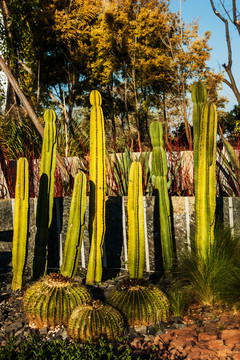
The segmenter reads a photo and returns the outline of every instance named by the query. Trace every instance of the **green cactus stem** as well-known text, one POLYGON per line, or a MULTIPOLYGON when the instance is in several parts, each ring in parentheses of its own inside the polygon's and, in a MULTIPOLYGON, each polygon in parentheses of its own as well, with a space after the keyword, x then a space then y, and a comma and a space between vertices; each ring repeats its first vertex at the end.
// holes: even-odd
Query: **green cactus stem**
POLYGON ((26 255, 28 220, 29 196, 29 183, 28 162, 26 158, 20 158, 17 162, 17 171, 15 191, 14 223, 13 234, 12 261, 13 272, 12 287, 12 291, 21 290, 23 273, 25 263, 26 255))
POLYGON ((48 218, 48 227, 50 227, 52 220, 52 213, 54 197, 54 180, 55 180, 54 176, 56 164, 56 148, 57 144, 56 129, 56 116, 54 110, 46 110, 44 114, 45 127, 44 128, 44 135, 42 147, 41 163, 40 168, 40 179, 42 174, 46 174, 48 178, 48 199, 49 203, 48 210, 49 213, 48 218))
POLYGON ((54 111, 48 109, 44 114, 45 125, 40 168, 40 179, 38 200, 37 204, 36 223, 37 230, 35 240, 34 256, 32 268, 32 277, 36 279, 45 274, 47 267, 47 256, 48 234, 48 230, 52 221, 52 213, 54 197, 54 175, 56 163, 56 123, 55 125, 56 117, 54 111))
MULTIPOLYGON (((199 155, 198 157, 199 151, 199 145, 201 121, 203 110, 204 104, 206 103, 207 99, 207 91, 205 86, 202 82, 198 81, 198 82, 194 83, 192 90, 193 112, 193 117, 192 115, 193 123, 194 148, 193 157, 194 155, 194 176, 195 198, 195 203, 199 202, 198 201, 198 197, 199 165, 199 155)), ((198 228, 197 222, 198 220, 196 217, 196 232, 198 228)))
POLYGON ((95 301, 93 300, 87 304, 78 306, 73 312, 69 320, 68 327, 68 331, 69 337, 76 341, 85 342, 89 339, 94 342, 103 337, 104 338, 109 341, 117 340, 123 336, 125 324, 124 319, 120 312, 116 309, 110 305, 101 303, 99 300, 95 301))
POLYGON ((162 253, 163 265, 165 272, 171 269, 173 265, 174 256, 172 236, 171 223, 170 203, 169 198, 168 192, 167 177, 168 173, 166 153, 163 147, 163 131, 161 122, 153 121, 150 126, 150 135, 153 148, 152 153, 152 173, 154 176, 154 185, 156 196, 156 200, 158 203, 159 214, 161 243, 162 253))
POLYGON ((61 268, 61 274, 68 277, 73 278, 76 274, 80 253, 85 223, 86 194, 86 176, 82 171, 75 176, 74 185, 71 204, 66 238, 63 257, 63 262, 61 268))
POLYGON ((55 328, 62 325, 67 326, 69 318, 72 312, 77 306, 90 301, 90 294, 86 288, 80 285, 69 278, 65 277, 60 274, 53 273, 44 277, 31 286, 24 294, 24 309, 30 326, 41 329, 45 326, 49 328, 55 328))
POLYGON ((145 242, 144 219, 143 192, 142 191, 142 168, 140 163, 134 161, 131 166, 130 171, 128 190, 128 236, 128 266, 130 278, 142 278, 144 269, 145 259, 145 242))
POLYGON ((122 312, 125 316, 129 325, 133 327, 134 326, 140 326, 144 325, 147 326, 159 323, 159 322, 164 321, 169 317, 169 309, 170 305, 168 300, 166 296, 160 289, 153 285, 148 283, 142 279, 130 279, 119 283, 117 288, 108 302, 113 305, 122 312))
POLYGON ((208 257, 211 245, 214 240, 215 217, 216 203, 216 176, 215 172, 216 166, 216 147, 217 125, 217 114, 215 105, 211 103, 206 103, 203 109, 201 120, 198 155, 198 177, 197 198, 197 202, 195 198, 196 220, 196 229, 195 240, 199 254, 205 261, 208 257))
POLYGON ((101 106, 102 100, 100 93, 95 90, 90 93, 90 102, 92 106, 90 120, 90 161, 89 176, 90 184, 89 207, 89 236, 91 244, 86 281, 87 284, 93 284, 96 282, 100 282, 102 278, 102 265, 103 245, 105 233, 105 195, 106 191, 105 176, 106 169, 105 160, 105 142, 104 119, 101 106))

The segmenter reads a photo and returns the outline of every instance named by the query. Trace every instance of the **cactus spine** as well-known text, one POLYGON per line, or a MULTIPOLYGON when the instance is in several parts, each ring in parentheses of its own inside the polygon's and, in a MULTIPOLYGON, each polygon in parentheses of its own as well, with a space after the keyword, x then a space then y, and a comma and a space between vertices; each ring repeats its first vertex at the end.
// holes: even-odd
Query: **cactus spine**
POLYGON ((157 196, 159 207, 160 231, 162 254, 164 271, 170 270, 173 264, 174 255, 173 250, 173 245, 171 227, 171 222, 170 205, 168 193, 167 180, 168 169, 167 166, 167 160, 165 151, 163 147, 163 133, 162 124, 156 121, 151 123, 150 128, 150 135, 153 148, 152 153, 152 172, 154 176, 154 186, 157 193, 157 196))
POLYGON ((128 225, 129 229, 128 244, 128 266, 130 278, 135 278, 139 279, 143 277, 144 266, 145 260, 145 246, 144 223, 144 208, 143 204, 142 181, 142 170, 140 162, 133 162, 131 166, 130 171, 128 191, 128 225))
POLYGON ((78 341, 85 342, 89 339, 95 343, 99 338, 103 337, 108 341, 117 339, 123 336, 124 330, 124 321, 123 317, 119 311, 110 305, 101 303, 99 300, 95 301, 93 300, 87 304, 78 306, 73 312, 69 320, 68 327, 68 333, 70 337, 74 340, 78 341))
POLYGON ((84 286, 81 286, 76 282, 67 277, 62 276, 61 274, 52 273, 44 277, 31 286, 24 294, 24 309, 30 325, 39 329, 45 326, 54 328, 57 326, 67 325, 70 316, 72 312, 77 306, 89 301, 90 301, 90 294, 84 286))
POLYGON ((87 284, 92 284, 96 282, 100 282, 102 278, 102 260, 103 246, 105 231, 105 194, 106 190, 105 179, 105 142, 104 119, 101 106, 102 100, 100 93, 95 90, 90 93, 90 102, 92 106, 90 120, 90 172, 89 176, 90 184, 89 207, 89 236, 91 244, 86 281, 87 284))
POLYGON ((61 274, 68 277, 73 278, 76 274, 80 253, 85 223, 86 194, 86 176, 82 171, 76 175, 74 182, 74 187, 73 191, 69 217, 68 226, 63 257, 63 263, 61 267, 61 274))
POLYGON ((44 114, 45 125, 41 159, 39 193, 37 205, 36 223, 37 229, 35 241, 34 257, 32 271, 32 277, 37 278, 41 276, 46 272, 47 262, 48 227, 50 227, 52 220, 52 213, 54 197, 54 175, 56 163, 56 123, 55 125, 56 116, 53 110, 46 110, 44 114))
POLYGON ((26 245, 27 239, 28 219, 29 195, 29 181, 28 166, 28 162, 26 158, 20 158, 17 162, 17 172, 15 192, 14 222, 13 236, 12 259, 13 274, 12 285, 12 291, 21 290, 22 284, 23 269, 24 269, 26 254, 26 245))

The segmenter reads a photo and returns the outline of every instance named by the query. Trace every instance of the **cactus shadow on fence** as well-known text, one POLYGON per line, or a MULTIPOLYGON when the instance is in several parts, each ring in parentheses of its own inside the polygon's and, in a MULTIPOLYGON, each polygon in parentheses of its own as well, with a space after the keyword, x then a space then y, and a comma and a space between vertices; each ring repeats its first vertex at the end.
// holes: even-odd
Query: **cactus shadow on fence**
POLYGON ((122 198, 120 197, 114 197, 112 196, 107 198, 106 205, 106 226, 105 241, 104 239, 105 244, 107 264, 107 268, 103 268, 103 279, 111 277, 109 276, 116 277, 120 271, 121 267, 121 256, 123 244, 123 240, 122 217, 122 212, 121 208, 122 198), (111 275, 109 272, 111 268, 111 275))
POLYGON ((63 198, 54 198, 53 212, 53 216, 51 225, 49 229, 48 253, 48 258, 47 262, 48 266, 48 270, 52 270, 56 271, 59 270, 60 266, 60 236, 62 231, 63 217, 63 198))

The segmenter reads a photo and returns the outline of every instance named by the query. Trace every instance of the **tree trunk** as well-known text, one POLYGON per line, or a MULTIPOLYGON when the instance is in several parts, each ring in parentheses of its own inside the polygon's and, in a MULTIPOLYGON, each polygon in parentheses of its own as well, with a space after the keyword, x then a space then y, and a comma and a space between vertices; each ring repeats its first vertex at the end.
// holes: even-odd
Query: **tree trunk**
MULTIPOLYGON (((25 96, 21 90, 16 80, 7 66, 4 61, 2 57, 0 55, 0 66, 6 75, 14 90, 22 103, 28 114, 30 118, 34 124, 40 135, 43 137, 44 133, 44 130, 35 113, 25 96)), ((69 181, 69 174, 62 158, 58 152, 57 153, 57 163, 60 169, 66 177, 67 181, 69 181)))

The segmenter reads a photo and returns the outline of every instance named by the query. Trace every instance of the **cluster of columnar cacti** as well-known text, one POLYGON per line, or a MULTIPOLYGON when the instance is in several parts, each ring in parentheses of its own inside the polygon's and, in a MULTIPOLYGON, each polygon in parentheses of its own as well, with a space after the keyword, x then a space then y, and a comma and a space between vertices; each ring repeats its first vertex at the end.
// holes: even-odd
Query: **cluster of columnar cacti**
POLYGON ((63 258, 63 262, 61 268, 61 274, 70 278, 74 278, 77 270, 81 247, 82 243, 83 233, 85 225, 85 219, 86 197, 86 176, 83 172, 79 172, 75 177, 71 203, 68 223, 68 227, 66 237, 63 258))
POLYGON ((20 158, 17 163, 17 173, 15 191, 14 221, 13 239, 12 256, 13 277, 12 282, 12 291, 21 290, 22 284, 22 279, 26 256, 27 230, 28 232, 28 218, 29 196, 29 187, 28 162, 26 158, 20 158))
POLYGON ((44 114, 45 125, 44 130, 44 135, 42 149, 40 171, 40 178, 39 193, 37 205, 36 224, 37 229, 35 241, 34 258, 33 260, 32 273, 33 278, 37 278, 41 276, 45 273, 47 265, 47 256, 48 234, 48 228, 50 227, 52 220, 52 214, 54 195, 54 175, 56 163, 56 147, 57 143, 56 136, 56 116, 53 110, 46 110, 44 114))
POLYGON ((113 294, 110 300, 110 304, 116 306, 125 316, 129 325, 134 326, 149 325, 156 324, 167 319, 169 315, 169 311, 170 305, 168 300, 166 296, 160 289, 144 280, 136 279, 130 279, 126 281, 119 284, 117 290, 113 294))
POLYGON ((173 262, 174 257, 171 224, 170 203, 169 199, 167 183, 167 177, 168 171, 167 164, 167 160, 165 151, 163 147, 163 131, 161 122, 154 121, 150 126, 150 135, 153 148, 152 153, 152 173, 154 176, 154 187, 156 191, 156 196, 158 203, 160 230, 161 243, 163 264, 164 270, 167 271, 171 269, 173 262))
POLYGON ((192 92, 192 96, 194 107, 193 106, 194 147, 195 195, 196 225, 196 229, 195 242, 200 256, 204 259, 208 258, 211 244, 214 240, 215 217, 216 203, 216 177, 215 173, 216 169, 216 153, 217 131, 217 115, 216 106, 210 102, 206 102, 207 98, 207 95, 205 87, 200 81, 194 84, 192 92))
POLYGON ((93 284, 96 282, 100 282, 102 278, 102 262, 103 246, 105 231, 105 194, 106 190, 105 177, 106 168, 105 163, 105 142, 104 119, 101 106, 102 100, 100 93, 95 90, 90 93, 90 102, 92 106, 90 120, 90 157, 89 178, 90 184, 89 207, 89 236, 91 244, 86 282, 88 284, 93 284))
POLYGON ((80 285, 69 278, 65 277, 60 274, 53 273, 44 277, 33 285, 25 292, 24 299, 24 307, 30 326, 41 328, 45 326, 49 328, 63 325, 67 325, 70 316, 72 312, 76 307, 89 301, 91 297, 89 292, 85 287, 80 285))
POLYGON ((125 326, 125 322, 123 317, 119 311, 110 305, 104 304, 98 300, 92 300, 87 304, 78 306, 73 312, 69 320, 68 327, 68 333, 70 337, 74 340, 78 341, 85 342, 90 339, 94 342, 103 336, 107 341, 115 340, 123 336, 125 326))
POLYGON ((142 191, 142 169, 140 163, 134 161, 131 166, 130 170, 128 190, 128 267, 130 278, 134 278, 141 279, 143 275, 145 260, 145 242, 144 219, 143 192, 142 191))

